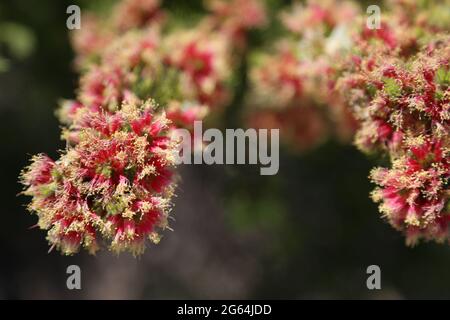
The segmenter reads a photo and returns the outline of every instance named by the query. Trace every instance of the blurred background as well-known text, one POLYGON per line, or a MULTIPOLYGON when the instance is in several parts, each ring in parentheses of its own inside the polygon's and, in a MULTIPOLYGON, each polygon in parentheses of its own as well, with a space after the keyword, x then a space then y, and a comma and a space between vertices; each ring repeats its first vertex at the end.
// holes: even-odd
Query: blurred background
MULTIPOLYGON (((49 253, 44 231, 28 228, 36 223, 36 218, 26 211, 27 197, 16 195, 22 190, 17 176, 33 154, 44 152, 55 158, 64 146, 59 138, 60 128, 54 113, 59 98, 74 98, 78 76, 73 70, 73 56, 68 37, 66 7, 77 3, 81 8, 107 6, 112 1, 50 1, 1 0, 0 5, 0 133, 1 154, 0 293, 0 299, 198 299, 214 299, 383 298, 450 298, 450 250, 448 246, 425 243, 411 249, 405 246, 403 236, 380 219, 376 206, 368 197, 373 187, 367 178, 370 169, 376 164, 353 148, 331 141, 307 155, 296 155, 281 149, 279 174, 274 176, 260 176, 258 166, 186 166, 181 169, 182 180, 179 186, 174 211, 173 232, 166 231, 160 245, 150 246, 141 258, 135 259, 127 253, 114 257, 107 250, 90 257, 84 252, 72 257, 61 256, 57 250, 49 253), (66 267, 72 264, 80 265, 82 273, 82 290, 69 291, 66 287, 66 267), (382 290, 369 291, 366 286, 366 268, 373 264, 380 266, 382 290)), ((180 12, 195 12, 201 9, 201 1, 166 1, 164 6, 180 12)), ((243 74, 237 92, 245 92, 246 80, 243 74)), ((255 34, 250 41, 260 42, 261 35, 255 34)), ((235 127, 232 117, 227 127, 235 127)), ((270 1, 275 5, 284 5, 279 1, 270 1)))

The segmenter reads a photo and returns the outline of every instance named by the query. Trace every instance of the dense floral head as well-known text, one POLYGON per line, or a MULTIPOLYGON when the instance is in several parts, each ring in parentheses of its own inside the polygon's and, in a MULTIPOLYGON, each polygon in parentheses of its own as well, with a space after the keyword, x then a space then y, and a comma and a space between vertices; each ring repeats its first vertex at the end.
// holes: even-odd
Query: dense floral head
POLYGON ((65 254, 74 254, 82 246, 93 254, 99 247, 101 238, 109 242, 109 248, 115 252, 129 251, 136 255, 141 254, 145 248, 145 241, 148 237, 153 241, 159 240, 158 229, 166 229, 171 199, 174 189, 174 177, 173 172, 176 144, 168 136, 169 122, 163 115, 154 115, 154 103, 149 102, 139 105, 126 103, 114 114, 92 112, 86 109, 77 119, 72 126, 79 132, 79 143, 62 154, 59 160, 53 161, 45 155, 34 157, 31 164, 22 174, 22 182, 25 186, 25 194, 33 197, 29 209, 38 216, 38 225, 43 229, 48 230, 48 241, 65 254))
POLYGON ((368 152, 401 148, 401 142, 405 136, 417 137, 422 135, 426 135, 440 138, 449 135, 449 100, 450 92, 448 78, 450 53, 447 38, 439 44, 409 60, 405 61, 401 58, 394 58, 383 55, 365 60, 356 60, 356 69, 343 77, 339 80, 347 99, 355 114, 361 123, 361 128, 357 134, 356 143, 361 150, 368 152))
POLYGON ((137 30, 131 30, 117 35, 112 42, 105 46, 99 55, 96 62, 89 65, 81 78, 78 99, 80 103, 92 110, 98 110, 102 108, 109 112, 114 112, 119 106, 120 101, 129 100, 155 98, 160 104, 165 105, 173 100, 193 102, 213 108, 222 107, 229 101, 230 97, 229 83, 231 79, 232 50, 232 42, 218 31, 212 30, 207 26, 201 25, 191 31, 175 31, 169 35, 162 36, 158 27, 148 27, 137 30))
MULTIPOLYGON (((361 38, 357 39, 355 48, 349 57, 335 88, 339 92, 360 124, 355 137, 355 143, 359 149, 367 153, 379 153, 386 156, 391 162, 392 168, 378 168, 372 171, 371 178, 378 186, 373 193, 373 199, 380 203, 380 210, 391 225, 405 233, 408 244, 413 245, 420 239, 443 241, 449 239, 448 226, 449 220, 449 174, 450 126, 449 117, 450 103, 449 78, 450 43, 448 36, 436 34, 431 37, 427 28, 419 30, 415 24, 411 29, 410 20, 401 18, 383 21, 380 30, 363 30, 361 38)), ((411 5, 410 10, 414 11, 414 5, 406 0, 403 4, 398 1, 397 5, 402 6, 411 5)))
POLYGON ((428 1, 393 0, 387 2, 387 8, 382 11, 380 25, 375 28, 368 28, 366 17, 357 19, 359 26, 353 33, 353 40, 355 44, 355 51, 364 57, 372 55, 375 52, 382 52, 390 56, 400 56, 404 58, 409 58, 414 56, 421 50, 423 45, 429 43, 439 33, 448 33, 448 26, 450 22, 450 16, 448 13, 448 3, 445 4, 446 0, 428 1))
POLYGON ((379 186, 373 193, 373 199, 380 203, 380 210, 392 226, 405 232, 407 244, 413 245, 421 238, 429 240, 443 241, 450 239, 449 227, 450 219, 450 192, 449 188, 450 168, 450 149, 439 140, 416 140, 407 141, 409 150, 405 155, 395 160, 392 169, 378 168, 372 171, 371 176, 374 182, 379 186))
POLYGON ((143 44, 141 40, 134 38, 133 42, 130 36, 125 36, 129 43, 124 43, 116 40, 128 32, 132 34, 140 30, 144 31, 148 29, 156 30, 160 29, 162 24, 164 15, 159 6, 159 0, 127 0, 119 3, 113 10, 114 19, 103 19, 91 13, 83 13, 81 17, 81 28, 71 32, 72 45, 76 53, 76 65, 79 70, 85 70, 92 64, 96 64, 104 58, 105 50, 113 44, 112 47, 120 45, 124 52, 120 52, 122 57, 136 52, 137 48, 143 44))
POLYGON ((186 32, 182 31, 176 32, 167 37, 165 44, 165 62, 171 67, 179 71, 180 90, 182 95, 186 100, 195 101, 210 106, 211 108, 222 106, 229 100, 229 93, 227 89, 227 84, 230 80, 231 73, 229 68, 231 61, 230 51, 231 47, 227 39, 212 32, 200 30, 186 32))
POLYGON ((309 85, 310 75, 304 72, 309 68, 303 68, 303 64, 298 58, 296 49, 288 40, 280 43, 274 55, 261 55, 257 57, 258 62, 252 70, 251 76, 252 92, 247 102, 251 106, 247 124, 251 127, 266 129, 280 129, 283 144, 296 151, 304 151, 309 150, 323 141, 327 134, 327 128, 324 115, 320 109, 317 102, 310 93, 305 91, 305 86, 309 85))
POLYGON ((274 55, 260 55, 256 57, 258 59, 250 74, 253 92, 252 103, 257 104, 263 103, 267 107, 271 106, 275 109, 279 109, 285 107, 294 101, 300 99, 303 93, 304 80, 301 73, 300 63, 297 57, 295 48, 288 42, 282 42, 274 55))
POLYGON ((333 59, 331 55, 326 54, 323 46, 307 59, 305 52, 289 39, 283 39, 272 55, 255 55, 255 63, 250 75, 252 91, 247 103, 256 115, 250 117, 252 124, 266 117, 268 113, 272 113, 280 125, 282 140, 296 150, 307 150, 323 141, 330 132, 334 132, 338 139, 347 141, 351 140, 356 127, 355 120, 343 101, 333 91, 336 74, 336 70, 333 65, 333 59), (265 114, 263 118, 260 113, 265 114))
POLYGON ((160 29, 156 27, 150 27, 139 30, 131 30, 116 38, 110 43, 104 47, 99 62, 102 64, 108 66, 114 65, 126 71, 131 72, 135 71, 137 68, 145 66, 153 66, 161 60, 161 55, 160 51, 161 43, 161 38, 160 29))
POLYGON ((125 71, 118 67, 112 66, 94 66, 84 75, 82 77, 80 81, 80 88, 79 99, 82 104, 92 110, 104 110, 112 112, 118 109, 122 100, 125 100, 127 96, 133 95, 130 89, 132 79, 130 78, 130 74, 125 74, 125 71))

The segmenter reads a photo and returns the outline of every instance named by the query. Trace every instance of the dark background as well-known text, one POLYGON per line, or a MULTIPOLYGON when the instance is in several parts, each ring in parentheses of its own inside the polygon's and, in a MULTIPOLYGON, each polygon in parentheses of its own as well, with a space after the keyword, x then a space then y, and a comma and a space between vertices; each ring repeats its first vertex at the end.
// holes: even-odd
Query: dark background
MULTIPOLYGON (((9 69, 0 73, 0 175, 1 218, 0 223, 0 299, 135 298, 159 299, 164 298, 253 298, 450 298, 450 250, 448 246, 426 243, 413 248, 406 247, 402 236, 380 219, 377 208, 368 197, 373 187, 367 179, 369 171, 376 163, 368 159, 352 147, 329 142, 307 155, 296 155, 281 149, 279 174, 271 177, 258 175, 258 167, 234 166, 187 166, 181 169, 182 179, 173 213, 176 219, 172 224, 174 232, 166 231, 160 245, 148 247, 144 256, 136 259, 127 254, 116 257, 104 250, 93 257, 83 252, 73 257, 65 257, 54 251, 49 254, 44 230, 28 229, 37 219, 26 211, 27 197, 17 195, 21 190, 17 176, 33 154, 44 152, 55 158, 64 146, 59 137, 59 124, 53 114, 59 98, 74 98, 78 77, 72 68, 73 54, 68 39, 66 7, 74 2, 84 8, 93 1, 54 1, 2 0, 0 4, 0 37, 2 33, 2 23, 13 22, 25 29, 26 42, 32 45, 18 53, 0 40, 0 57, 9 59, 9 69), (82 291, 71 291, 66 288, 66 267, 72 264, 80 265, 82 272, 82 291), (382 290, 369 291, 366 286, 366 268, 373 264, 379 265, 382 273, 382 290)), ((167 1, 165 6, 181 12, 199 10, 201 2, 167 1)), ((242 76, 236 91, 245 92, 246 78, 242 76)), ((252 38, 256 44, 261 41, 261 35, 252 38)), ((234 110, 239 103, 239 92, 234 110)))

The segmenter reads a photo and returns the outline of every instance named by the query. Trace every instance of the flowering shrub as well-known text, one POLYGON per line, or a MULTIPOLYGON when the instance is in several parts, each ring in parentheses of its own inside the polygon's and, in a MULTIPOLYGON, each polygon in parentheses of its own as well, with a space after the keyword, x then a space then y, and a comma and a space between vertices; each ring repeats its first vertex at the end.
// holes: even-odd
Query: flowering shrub
POLYGON ((103 238, 116 253, 128 250, 136 256, 144 251, 146 238, 159 242, 159 231, 167 227, 176 174, 173 157, 177 146, 170 131, 179 128, 192 129, 194 121, 211 118, 220 120, 235 95, 233 81, 239 68, 248 66, 249 89, 242 109, 248 126, 260 128, 280 128, 282 140, 287 147, 298 152, 310 151, 328 139, 335 138, 344 143, 351 141, 364 153, 379 155, 389 160, 390 168, 374 168, 369 176, 377 186, 372 195, 373 200, 380 203, 380 212, 393 227, 405 233, 408 245, 421 239, 441 241, 450 238, 448 228, 450 212, 448 181, 450 173, 449 152, 450 88, 448 18, 444 1, 390 0, 387 4, 378 28, 372 29, 366 25, 366 18, 356 1, 309 0, 302 4, 296 3, 276 14, 284 29, 279 40, 253 48, 248 41, 249 29, 271 26, 262 0, 214 0, 205 2, 208 13, 187 28, 180 28, 157 0, 122 0, 107 19, 88 14, 83 16, 81 29, 71 35, 76 54, 75 65, 81 76, 75 100, 63 100, 57 113, 63 126, 62 137, 69 145, 56 162, 45 155, 36 155, 21 176, 25 194, 32 197, 29 209, 37 215, 39 227, 48 231, 48 242, 65 254, 73 254, 83 247, 95 254, 103 238))

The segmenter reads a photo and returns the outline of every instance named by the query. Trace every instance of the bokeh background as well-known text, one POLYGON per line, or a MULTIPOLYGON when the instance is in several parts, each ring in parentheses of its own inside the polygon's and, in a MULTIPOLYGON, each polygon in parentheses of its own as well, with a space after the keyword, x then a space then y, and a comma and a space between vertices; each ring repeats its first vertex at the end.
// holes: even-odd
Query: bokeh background
MULTIPOLYGON (((331 141, 306 155, 297 155, 281 149, 279 174, 275 176, 260 176, 258 166, 186 166, 181 168, 182 181, 179 186, 174 211, 173 232, 167 230, 160 244, 149 248, 141 258, 135 259, 126 253, 116 258, 106 251, 100 252, 94 257, 83 252, 73 257, 62 256, 56 251, 49 253, 44 231, 29 229, 37 220, 24 209, 29 199, 17 195, 21 190, 17 176, 33 154, 44 152, 55 158, 64 146, 59 138, 60 128, 54 113, 59 98, 74 98, 78 76, 73 70, 73 56, 66 26, 66 9, 71 3, 101 11, 113 1, 19 0, 1 0, 0 5, 0 199, 1 207, 0 230, 0 299, 167 299, 244 299, 353 298, 359 299, 400 298, 450 298, 450 247, 426 242, 412 249, 405 246, 403 237, 379 218, 378 210, 368 197, 372 187, 367 178, 369 171, 376 163, 350 146, 331 141), (80 265, 82 272, 82 291, 66 289, 66 267, 72 264, 80 265), (366 286, 366 267, 373 264, 379 265, 382 273, 382 290, 369 291, 366 286)), ((201 1, 165 1, 164 6, 181 14, 195 14, 202 10, 201 1)), ((235 115, 247 85, 244 69, 236 89, 238 93, 227 119, 229 129, 240 124, 235 115)), ((272 35, 255 33, 250 39, 256 45, 272 35)), ((287 4, 281 1, 269 0, 272 9, 287 4)))

